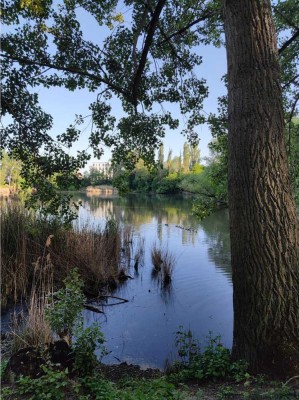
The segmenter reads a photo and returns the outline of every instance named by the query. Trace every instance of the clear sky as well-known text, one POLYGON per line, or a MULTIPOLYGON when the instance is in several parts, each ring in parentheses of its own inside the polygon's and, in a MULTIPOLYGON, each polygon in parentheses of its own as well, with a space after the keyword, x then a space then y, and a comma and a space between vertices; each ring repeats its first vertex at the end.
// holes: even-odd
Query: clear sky
MULTIPOLYGON (((52 89, 39 88, 38 90, 41 107, 53 116, 54 120, 54 125, 51 133, 55 135, 63 133, 68 126, 74 122, 75 114, 79 114, 85 116, 90 114, 88 108, 91 103, 96 100, 97 93, 90 93, 86 90, 70 92, 63 88, 50 88, 52 89)), ((203 57, 203 62, 198 68, 198 74, 200 78, 205 78, 209 87, 209 96, 204 103, 204 113, 217 112, 217 97, 225 93, 225 88, 220 78, 226 73, 226 56, 224 48, 218 49, 211 46, 201 46, 195 51, 203 57)), ((79 16, 82 30, 84 34, 85 39, 100 43, 103 36, 103 28, 99 28, 95 20, 94 22, 87 13, 81 12, 79 16)), ((176 131, 169 131, 164 140, 164 149, 166 158, 170 147, 173 152, 173 156, 178 155, 183 149, 183 145, 186 140, 179 132, 180 128, 176 131)), ((211 140, 211 136, 207 125, 202 125, 197 128, 200 139, 199 147, 201 151, 201 158, 209 156, 208 144, 211 140)), ((79 126, 84 130, 79 140, 73 147, 72 153, 76 150, 82 150, 88 148, 88 138, 91 127, 91 119, 86 117, 86 124, 79 126)), ((113 112, 117 119, 122 116, 122 110, 119 102, 116 99, 113 105, 113 112)), ((106 149, 100 161, 108 161, 111 155, 110 150, 106 149)), ((175 116, 178 117, 178 108, 171 106, 170 111, 173 111, 175 116)))

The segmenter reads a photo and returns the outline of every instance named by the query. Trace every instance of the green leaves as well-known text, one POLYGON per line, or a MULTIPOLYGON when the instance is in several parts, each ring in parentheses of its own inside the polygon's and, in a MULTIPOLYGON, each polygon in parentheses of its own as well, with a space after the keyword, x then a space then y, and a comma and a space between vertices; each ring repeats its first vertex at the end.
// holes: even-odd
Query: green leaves
POLYGON ((176 333, 176 338, 175 342, 180 360, 175 367, 179 372, 175 372, 173 376, 170 376, 171 380, 187 380, 191 379, 204 380, 214 380, 226 377, 231 377, 237 382, 245 381, 248 377, 247 371, 248 363, 241 361, 235 362, 231 362, 230 351, 222 345, 220 336, 213 337, 211 334, 207 337, 207 344, 203 350, 200 349, 199 342, 194 339, 191 331, 184 331, 182 325, 176 333))
POLYGON ((74 364, 74 368, 80 376, 87 375, 93 375, 98 364, 98 359, 95 353, 96 348, 101 351, 97 354, 100 359, 107 354, 107 352, 103 345, 105 341, 104 336, 99 327, 95 323, 93 325, 84 329, 81 327, 75 332, 76 336, 76 340, 73 346, 74 364))
POLYGON ((51 328, 60 335, 67 335, 71 336, 75 327, 82 324, 81 315, 85 298, 82 292, 83 282, 82 282, 76 269, 73 269, 64 281, 65 287, 57 291, 54 295, 54 302, 52 307, 47 311, 47 315, 51 328))

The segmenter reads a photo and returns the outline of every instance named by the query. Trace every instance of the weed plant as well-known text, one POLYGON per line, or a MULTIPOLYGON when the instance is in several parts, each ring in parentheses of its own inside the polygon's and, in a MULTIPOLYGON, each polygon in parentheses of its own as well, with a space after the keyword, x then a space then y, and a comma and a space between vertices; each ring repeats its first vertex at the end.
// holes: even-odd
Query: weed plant
POLYGON ((230 377, 238 382, 246 380, 249 375, 247 372, 247 364, 242 361, 236 362, 231 361, 229 350, 222 345, 220 336, 212 337, 211 332, 207 339, 207 343, 203 351, 201 350, 199 342, 195 339, 194 339, 191 331, 184 331, 180 325, 180 329, 176 333, 176 337, 175 342, 180 359, 174 366, 174 373, 171 379, 182 381, 193 379, 205 381, 210 379, 215 380, 221 378, 230 377))
POLYGON ((188 400, 187 392, 176 390, 175 386, 164 378, 156 379, 152 380, 126 381, 121 384, 117 385, 102 378, 98 373, 91 376, 80 378, 76 380, 70 379, 68 371, 54 371, 45 367, 43 376, 38 379, 32 379, 25 377, 21 377, 16 383, 15 388, 2 388, 2 400, 13 400, 21 398, 25 395, 32 400, 61 400, 65 399, 84 400, 188 400))
POLYGON ((162 255, 162 251, 161 249, 157 247, 156 243, 154 243, 151 252, 151 257, 154 270, 157 272, 161 270, 161 268, 163 261, 162 255))

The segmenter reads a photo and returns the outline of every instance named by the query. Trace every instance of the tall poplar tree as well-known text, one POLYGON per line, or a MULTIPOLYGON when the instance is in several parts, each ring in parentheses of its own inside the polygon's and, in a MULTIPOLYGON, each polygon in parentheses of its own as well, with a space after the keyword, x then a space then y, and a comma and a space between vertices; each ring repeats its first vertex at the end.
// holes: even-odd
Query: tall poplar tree
POLYGON ((159 148, 158 157, 158 163, 159 167, 163 169, 164 161, 164 146, 162 143, 159 148))
POLYGON ((200 162, 200 151, 198 146, 199 145, 195 143, 194 145, 190 145, 190 167, 191 169, 195 166, 194 165, 200 162))
POLYGON ((233 358, 246 358, 254 371, 263 370, 270 370, 282 373, 299 371, 299 241, 298 218, 288 172, 288 163, 284 135, 284 122, 277 43, 269 0, 223 0, 223 11, 228 65, 229 165, 228 169, 231 251, 234 293, 234 327, 233 358))
POLYGON ((190 170, 190 148, 188 143, 186 142, 185 141, 183 148, 183 171, 184 173, 188 173, 190 170))

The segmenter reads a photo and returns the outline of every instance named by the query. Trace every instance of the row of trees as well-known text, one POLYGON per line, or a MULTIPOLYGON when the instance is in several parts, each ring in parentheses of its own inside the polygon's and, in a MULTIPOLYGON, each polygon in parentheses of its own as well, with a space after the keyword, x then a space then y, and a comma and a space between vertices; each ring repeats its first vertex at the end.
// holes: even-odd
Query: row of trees
POLYGON ((192 145, 187 142, 185 142, 183 146, 183 156, 181 151, 179 156, 174 156, 173 158, 173 153, 172 149, 169 150, 168 155, 166 161, 164 155, 164 147, 163 143, 159 148, 158 155, 158 167, 166 169, 170 173, 174 172, 181 173, 188 173, 200 167, 200 151, 197 144, 192 145))
POLYGON ((164 153, 164 146, 163 144, 159 147, 157 160, 155 165, 148 167, 142 158, 136 163, 133 170, 123 170, 115 168, 115 183, 118 187, 121 180, 122 182, 122 189, 128 191, 146 192, 169 193, 174 193, 184 189, 179 185, 183 178, 183 177, 191 174, 196 175, 200 174, 203 170, 203 166, 200 163, 200 151, 197 145, 191 145, 186 142, 183 149, 183 155, 173 156, 173 152, 170 148, 166 160, 164 153))
POLYGON ((59 174, 58 187, 63 188, 75 180, 74 171, 84 166, 89 156, 84 150, 71 158, 61 145, 70 148, 79 136, 83 117, 78 115, 68 129, 55 140, 48 134, 53 122, 51 116, 43 111, 38 102, 38 87, 63 87, 71 91, 84 88, 97 94, 90 107, 92 126, 89 145, 98 158, 102 153, 102 144, 112 147, 114 162, 133 169, 139 157, 150 164, 165 135, 165 127, 178 128, 178 120, 165 110, 169 103, 177 103, 187 122, 183 133, 196 142, 196 126, 206 120, 201 112, 204 98, 209 94, 205 80, 198 75, 201 58, 194 50, 206 44, 218 46, 225 41, 228 64, 227 84, 228 94, 227 114, 214 117, 218 130, 228 129, 228 190, 234 295, 234 336, 232 358, 247 360, 253 371, 271 370, 295 375, 299 373, 299 245, 298 218, 289 173, 285 132, 291 121, 298 101, 299 16, 297 0, 258 0, 157 0, 140 2, 135 0, 94 2, 77 0, 56 2, 39 0, 22 2, 7 0, 3 3, 1 18, 5 27, 1 51, 3 84, 2 89, 2 113, 10 115, 13 121, 5 127, 2 143, 22 164, 22 175, 27 185, 40 188, 33 204, 49 205, 48 211, 53 212, 58 208, 65 216, 69 211, 69 198, 58 196, 51 182, 52 174, 59 174), (86 40, 80 21, 79 7, 99 24, 105 39, 86 40), (126 115, 118 121, 111 113, 115 96, 120 100, 126 115), (130 8, 130 22, 117 21, 116 6, 130 8), (112 25, 116 28, 110 31, 106 27, 112 25))
POLYGON ((173 156, 173 150, 169 150, 167 158, 165 160, 164 147, 163 143, 159 148, 155 165, 147 166, 143 160, 139 159, 135 164, 133 169, 126 169, 119 165, 115 166, 111 165, 110 170, 106 172, 101 171, 94 167, 85 172, 81 181, 81 187, 92 185, 112 184, 110 185, 120 186, 120 181, 122 181, 122 187, 123 191, 151 192, 168 193, 173 193, 183 189, 178 185, 184 175, 194 174, 198 175, 203 171, 203 167, 200 163, 200 151, 197 145, 191 145, 186 142, 183 148, 183 155, 173 156))

